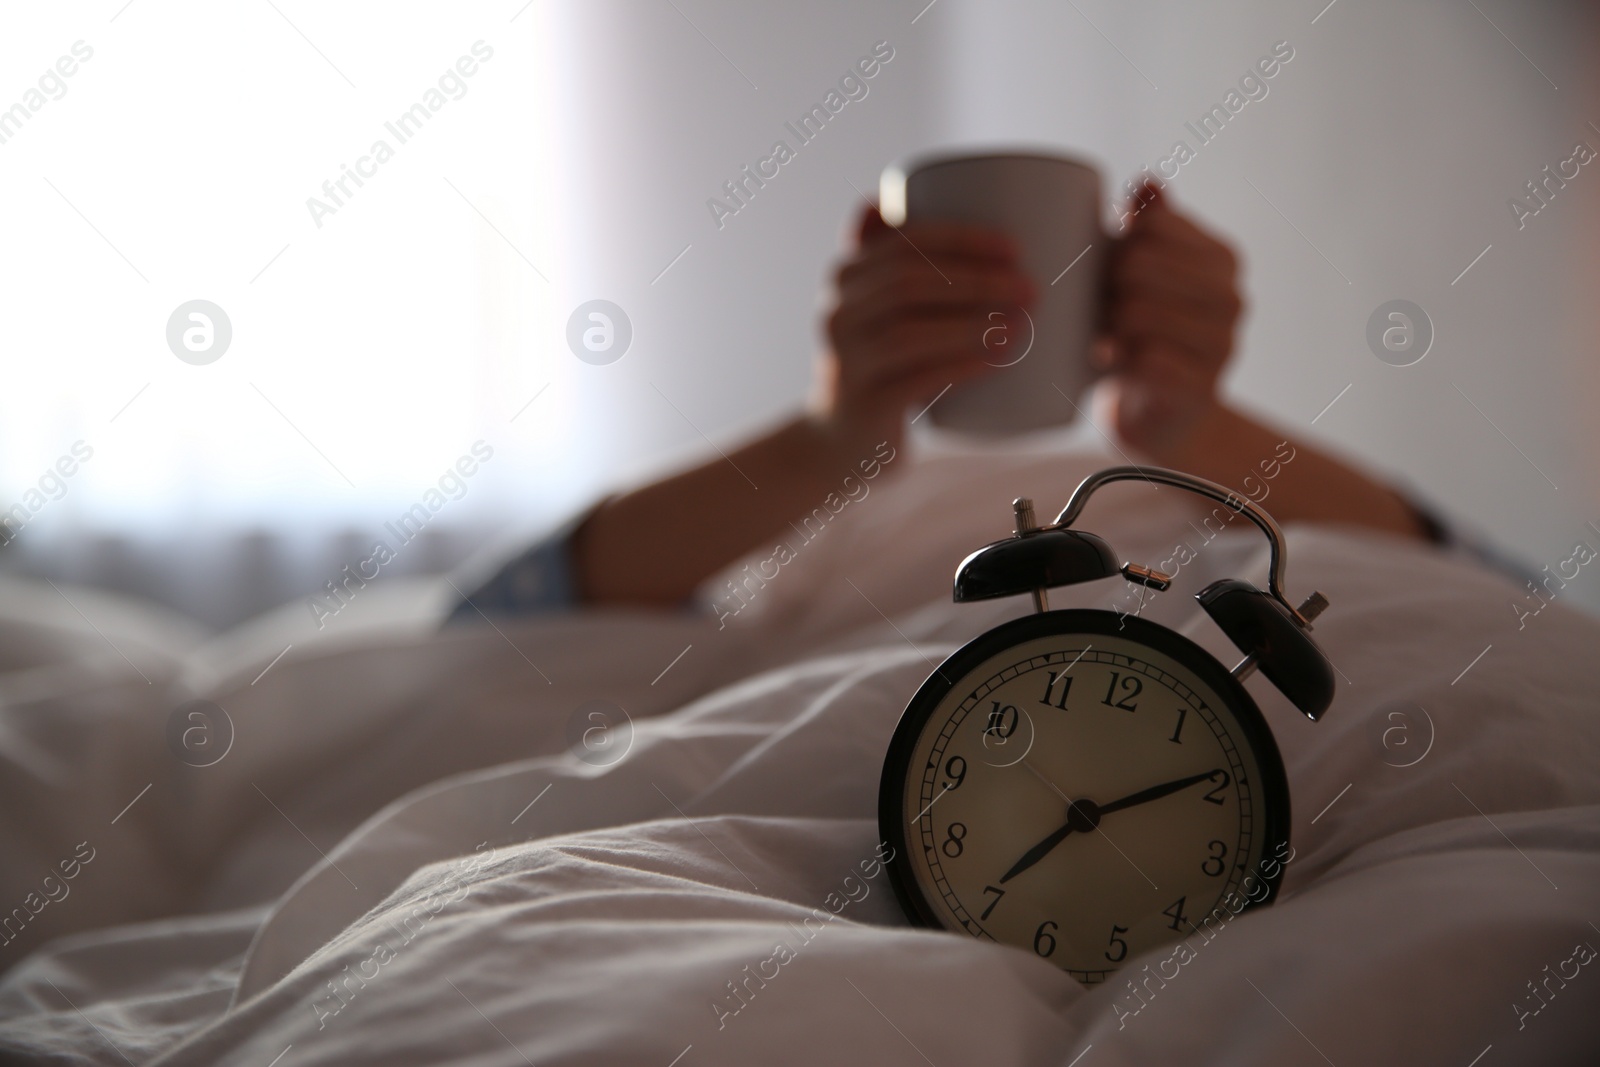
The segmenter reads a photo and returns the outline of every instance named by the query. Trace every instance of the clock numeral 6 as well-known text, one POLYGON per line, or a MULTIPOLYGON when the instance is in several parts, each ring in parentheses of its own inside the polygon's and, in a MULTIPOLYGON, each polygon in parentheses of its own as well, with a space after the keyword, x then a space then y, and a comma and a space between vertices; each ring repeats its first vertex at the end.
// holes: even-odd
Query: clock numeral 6
POLYGON ((1033 942, 1033 947, 1036 954, 1042 957, 1049 957, 1056 950, 1056 940, 1048 931, 1058 929, 1058 924, 1053 921, 1045 921, 1038 927, 1033 942))
POLYGON ((1109 944, 1117 949, 1115 956, 1110 950, 1104 953, 1105 958, 1113 963, 1122 961, 1126 957, 1128 950, 1127 941, 1116 935, 1126 933, 1129 929, 1114 924, 1109 944))
POLYGON ((1219 840, 1212 840, 1207 846, 1212 855, 1202 863, 1202 872, 1211 877, 1218 877, 1225 871, 1225 859, 1228 850, 1226 844, 1219 840))
POLYGON ((1137 707, 1133 700, 1142 692, 1142 682, 1136 677, 1112 671, 1107 693, 1101 703, 1108 706, 1130 711, 1136 711, 1137 707), (1123 695, 1118 697, 1119 687, 1123 695))
POLYGON ((941 845, 941 850, 948 858, 957 858, 962 855, 964 848, 963 842, 967 832, 967 828, 963 822, 953 822, 947 829, 947 836, 941 845))

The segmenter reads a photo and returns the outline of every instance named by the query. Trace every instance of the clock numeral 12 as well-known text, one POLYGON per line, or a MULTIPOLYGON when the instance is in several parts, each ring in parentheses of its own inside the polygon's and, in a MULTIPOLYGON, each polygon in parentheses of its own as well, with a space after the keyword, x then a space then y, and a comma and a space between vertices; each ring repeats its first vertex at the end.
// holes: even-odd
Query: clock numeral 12
POLYGON ((1054 671, 1050 671, 1045 693, 1040 702, 1046 705, 1062 710, 1066 710, 1066 704, 1073 680, 1072 676, 1054 671), (1058 701, 1052 702, 1052 695, 1059 679, 1061 684, 1058 701))
POLYGON ((1101 701, 1104 705, 1130 711, 1136 711, 1137 707, 1133 700, 1142 692, 1142 683, 1136 676, 1124 675, 1112 670, 1110 683, 1105 698, 1101 701), (1114 700, 1120 685, 1123 695, 1114 700))

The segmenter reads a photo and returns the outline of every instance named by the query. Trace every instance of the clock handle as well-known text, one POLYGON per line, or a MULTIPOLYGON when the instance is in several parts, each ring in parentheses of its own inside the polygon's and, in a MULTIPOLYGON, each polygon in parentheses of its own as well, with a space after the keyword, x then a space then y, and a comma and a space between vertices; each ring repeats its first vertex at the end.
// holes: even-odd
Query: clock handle
POLYGON ((1269 514, 1252 501, 1219 484, 1192 475, 1161 467, 1128 465, 1108 468, 1087 476, 1076 488, 1055 521, 1043 529, 1060 529, 1070 527, 1079 516, 1091 495, 1104 486, 1114 482, 1136 480, 1183 489, 1219 502, 1251 520, 1268 538, 1270 545, 1269 593, 1287 609, 1297 624, 1307 628, 1326 603, 1325 598, 1315 593, 1297 609, 1283 592, 1283 579, 1286 568, 1286 548, 1281 530, 1269 514))

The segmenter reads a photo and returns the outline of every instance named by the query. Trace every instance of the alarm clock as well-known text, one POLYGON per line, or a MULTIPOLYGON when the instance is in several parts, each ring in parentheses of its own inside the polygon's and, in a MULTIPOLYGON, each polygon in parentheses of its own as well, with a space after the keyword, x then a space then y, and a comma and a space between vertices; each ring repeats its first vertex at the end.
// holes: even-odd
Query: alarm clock
POLYGON ((1332 667, 1307 632, 1328 601, 1318 592, 1294 607, 1283 593, 1286 547, 1276 522, 1258 505, 1215 483, 1161 467, 1124 466, 1103 470, 1081 481, 1054 523, 1036 527, 1030 500, 1014 501, 1015 535, 972 552, 956 569, 953 594, 956 603, 1031 594, 1036 611, 987 631, 948 657, 919 688, 898 723, 885 758, 879 793, 880 834, 895 849, 888 869, 898 900, 911 922, 1023 948, 1088 984, 1102 982, 1127 959, 1217 925, 1248 907, 1271 903, 1289 857, 1290 799, 1283 765, 1271 731, 1242 682, 1258 669, 1307 717, 1317 721, 1332 703, 1332 667), (1267 591, 1235 578, 1212 582, 1195 599, 1244 656, 1230 669, 1187 637, 1143 618, 1107 610, 1050 610, 1048 589, 1120 576, 1157 592, 1169 589, 1173 576, 1117 559, 1105 539, 1072 527, 1094 491, 1128 479, 1183 489, 1220 502, 1259 527, 1272 546, 1267 591))

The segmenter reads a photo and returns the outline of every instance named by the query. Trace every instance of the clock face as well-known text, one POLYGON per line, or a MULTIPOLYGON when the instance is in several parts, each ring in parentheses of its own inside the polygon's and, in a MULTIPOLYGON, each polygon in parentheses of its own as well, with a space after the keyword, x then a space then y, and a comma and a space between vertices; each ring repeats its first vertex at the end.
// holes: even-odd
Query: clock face
POLYGON ((1271 733, 1247 694, 1219 663, 1187 639, 1147 621, 1106 612, 1073 610, 1030 615, 989 632, 951 656, 919 690, 897 729, 886 760, 880 795, 880 822, 896 856, 890 871, 903 905, 916 921, 1031 950, 1086 983, 1099 982, 1139 952, 1216 927, 1250 903, 1270 900, 1281 872, 1289 822, 1287 785, 1271 733))

